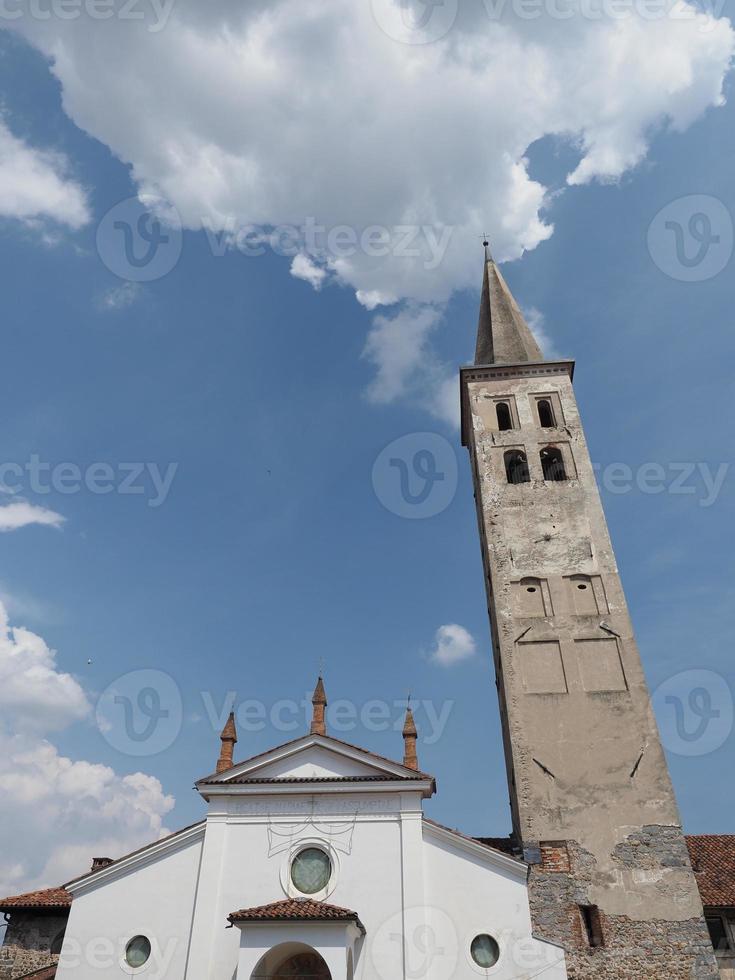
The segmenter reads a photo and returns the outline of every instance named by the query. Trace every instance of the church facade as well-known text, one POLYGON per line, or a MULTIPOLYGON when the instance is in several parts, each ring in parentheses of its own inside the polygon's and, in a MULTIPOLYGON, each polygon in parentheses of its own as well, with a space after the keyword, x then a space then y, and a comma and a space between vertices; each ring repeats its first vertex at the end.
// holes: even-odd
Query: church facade
POLYGON ((472 467, 508 777, 513 833, 507 838, 471 838, 426 819, 422 804, 437 791, 433 777, 420 770, 416 729, 409 709, 400 763, 329 737, 325 722, 326 694, 319 679, 310 733, 245 762, 234 762, 235 719, 225 725, 216 771, 195 784, 208 809, 204 820, 118 860, 97 859, 89 872, 66 886, 0 900, 9 923, 0 957, 0 980, 92 980, 129 976, 152 980, 429 980, 602 978, 696 980, 735 976, 735 837, 684 837, 572 388, 574 362, 545 360, 490 254, 485 263, 475 365, 461 369, 462 436, 472 467))

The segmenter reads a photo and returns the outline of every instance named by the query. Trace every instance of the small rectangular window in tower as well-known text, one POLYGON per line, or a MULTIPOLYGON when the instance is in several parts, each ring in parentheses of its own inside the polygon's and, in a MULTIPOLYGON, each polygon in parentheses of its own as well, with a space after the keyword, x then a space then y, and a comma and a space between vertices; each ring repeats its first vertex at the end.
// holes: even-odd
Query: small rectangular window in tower
POLYGON ((567 480, 567 475, 561 450, 557 447, 549 446, 540 450, 540 458, 545 482, 562 482, 567 480))
POLYGON ((510 450, 504 453, 504 460, 507 482, 510 484, 520 484, 530 482, 530 475, 527 461, 525 453, 519 450, 510 450))
POLYGON ((510 395, 497 396, 487 393, 483 395, 479 406, 484 423, 488 429, 496 431, 510 431, 520 428, 517 408, 514 396, 510 395))
POLYGON ((585 936, 590 947, 595 948, 604 946, 604 939, 602 929, 600 912, 598 907, 593 905, 581 905, 580 910, 585 936))
POLYGON ((564 426, 564 420, 559 396, 557 392, 548 392, 531 395, 531 403, 535 410, 536 422, 542 428, 558 428, 564 426))
POLYGON ((724 919, 720 916, 706 915, 706 921, 713 947, 717 951, 726 951, 732 948, 727 928, 724 919))

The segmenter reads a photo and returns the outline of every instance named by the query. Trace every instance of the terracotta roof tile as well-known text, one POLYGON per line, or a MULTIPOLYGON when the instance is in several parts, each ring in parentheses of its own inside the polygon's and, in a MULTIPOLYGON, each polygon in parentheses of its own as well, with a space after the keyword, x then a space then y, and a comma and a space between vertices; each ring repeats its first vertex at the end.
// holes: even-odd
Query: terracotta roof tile
MULTIPOLYGON (((400 766, 405 770, 407 768, 397 761, 339 739, 331 735, 320 735, 319 737, 327 741, 359 752, 380 762, 400 766)), ((236 768, 242 764, 256 761, 269 755, 281 749, 287 748, 307 739, 313 732, 293 739, 234 764, 232 768, 236 768)), ((424 772, 412 772, 408 778, 422 777, 426 779, 435 778, 424 772)), ((206 783, 213 779, 216 773, 212 773, 198 780, 196 785, 206 783)), ((407 778, 400 775, 396 778, 407 778)))
POLYGON ((232 924, 248 922, 316 921, 341 921, 346 922, 353 921, 364 932, 357 913, 340 907, 308 899, 297 898, 283 900, 266 905, 240 910, 232 913, 227 917, 232 924))
MULTIPOLYGON (((426 777, 417 774, 413 776, 400 775, 396 776, 384 775, 352 776, 302 777, 289 776, 285 777, 253 777, 245 776, 233 777, 225 780, 225 784, 236 784, 240 785, 253 784, 272 784, 335 783, 380 782, 390 782, 410 780, 420 780, 426 777)), ((216 779, 205 779, 200 781, 200 785, 222 785, 222 780, 216 779)))
POLYGON ((697 835, 685 837, 698 884, 703 904, 712 907, 735 907, 735 835, 697 835))
POLYGON ((7 911, 33 909, 68 909, 72 902, 72 895, 64 888, 58 887, 40 890, 0 899, 0 911, 7 911))

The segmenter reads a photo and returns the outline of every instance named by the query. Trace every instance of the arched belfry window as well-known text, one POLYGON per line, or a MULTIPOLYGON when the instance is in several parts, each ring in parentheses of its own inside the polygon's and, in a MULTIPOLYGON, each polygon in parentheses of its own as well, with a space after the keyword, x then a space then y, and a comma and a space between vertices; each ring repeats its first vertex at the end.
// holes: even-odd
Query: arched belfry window
POLYGON ((551 403, 548 399, 540 399, 537 403, 537 410, 541 427, 548 428, 555 427, 556 424, 553 409, 551 403))
POLYGON ((559 482, 567 479, 562 453, 557 447, 547 447, 542 449, 540 455, 544 478, 545 481, 559 482))
POLYGON ((513 427, 512 417, 510 407, 507 402, 498 402, 496 405, 496 412, 499 431, 511 430, 513 427))
POLYGON ((525 454, 519 450, 512 450, 505 453, 504 457, 507 480, 509 484, 520 484, 530 482, 530 477, 527 460, 525 454))

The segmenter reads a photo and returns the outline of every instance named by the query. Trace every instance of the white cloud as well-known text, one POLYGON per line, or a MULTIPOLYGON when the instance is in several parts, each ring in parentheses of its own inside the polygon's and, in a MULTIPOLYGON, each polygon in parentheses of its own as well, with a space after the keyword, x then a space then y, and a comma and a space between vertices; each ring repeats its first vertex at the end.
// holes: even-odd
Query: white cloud
POLYGON ((456 624, 447 624, 439 627, 436 633, 433 648, 430 655, 432 661, 444 667, 449 667, 473 657, 476 653, 476 642, 472 635, 463 626, 456 624))
POLYGON ((324 282, 327 276, 327 271, 323 268, 315 264, 309 256, 303 253, 300 253, 293 258, 290 270, 292 276, 303 280, 307 282, 316 290, 320 289, 324 282))
POLYGON ((0 823, 6 840, 14 841, 13 859, 0 862, 0 896, 36 887, 59 884, 87 870, 92 856, 118 856, 159 837, 164 831, 163 820, 175 802, 165 794, 158 780, 141 772, 121 776, 108 766, 66 758, 45 736, 90 716, 91 707, 87 696, 77 680, 57 668, 56 655, 39 636, 23 628, 10 628, 5 608, 0 603, 0 823))
POLYGON ((401 399, 409 398, 438 418, 457 426, 459 421, 459 399, 456 373, 451 366, 441 362, 432 349, 430 342, 431 335, 441 322, 443 312, 436 307, 407 304, 392 315, 375 315, 362 355, 376 367, 376 375, 367 388, 367 396, 374 404, 389 404, 401 399))
MULTIPOLYGON (((162 194, 176 206, 187 228, 207 228, 234 244, 239 226, 302 225, 310 219, 330 233, 344 227, 359 238, 376 225, 391 232, 387 254, 363 244, 347 254, 324 242, 308 249, 310 257, 295 258, 291 270, 319 289, 328 279, 350 286, 367 309, 403 300, 415 305, 442 305, 454 291, 479 285, 479 236, 487 230, 498 260, 513 259, 548 238, 554 230, 544 212, 549 190, 529 177, 526 152, 534 142, 550 134, 569 141, 579 150, 567 184, 617 179, 644 159, 652 135, 666 125, 679 131, 722 100, 723 79, 733 54, 735 34, 729 22, 676 0, 664 0, 655 17, 637 15, 634 3, 620 16, 585 16, 570 3, 571 18, 552 17, 540 5, 533 19, 514 14, 514 2, 461 5, 455 26, 432 44, 400 44, 389 34, 407 13, 405 0, 345 4, 344 0, 224 0, 216 5, 178 0, 163 30, 151 4, 143 20, 21 19, 12 25, 51 60, 70 118, 129 164, 141 196, 162 194)), ((367 345, 379 371, 370 396, 380 402, 420 373, 407 368, 405 346, 377 321, 367 345)), ((446 393, 431 409, 446 418, 451 400, 446 393)), ((428 5, 433 16, 443 16, 452 3, 428 5)))
MULTIPOLYGON (((492 20, 483 4, 463 9, 452 30, 432 44, 402 44, 390 37, 373 12, 391 4, 346 4, 341 0, 280 0, 202 5, 198 0, 178 0, 164 29, 158 31, 152 4, 143 20, 23 18, 11 24, 51 59, 70 118, 128 162, 143 193, 165 195, 177 206, 186 226, 200 228, 205 217, 213 231, 231 229, 233 224, 301 224, 310 216, 327 229, 407 226, 419 232, 393 241, 397 254, 371 255, 362 250, 334 262, 334 275, 363 294, 431 302, 445 300, 454 289, 477 285, 478 237, 487 229, 499 260, 517 256, 547 238, 551 231, 541 213, 547 190, 528 177, 525 152, 533 142, 551 133, 576 142, 582 159, 569 176, 570 183, 617 178, 644 158, 652 129, 667 123, 680 130, 721 99, 722 81, 734 48, 730 22, 690 8, 691 18, 637 16, 588 18, 578 14, 564 21, 542 14, 532 19, 514 16, 509 2, 504 17, 492 20), (436 237, 443 228, 452 231, 446 252, 437 263, 436 237)), ((681 8, 680 0, 665 0, 666 9, 681 8)))
POLYGON ((112 288, 102 295, 98 303, 98 308, 104 312, 118 312, 132 305, 137 299, 140 294, 141 288, 139 284, 134 282, 127 282, 112 288))
MULTIPOLYGON (((12 134, 6 124, 0 119, 0 216, 35 223, 49 219, 73 229, 79 229, 91 219, 85 193, 80 185, 68 177, 68 165, 64 156, 32 147, 12 134)), ((46 243, 53 244, 57 238, 51 231, 43 236, 46 243)))
POLYGON ((156 839, 164 832, 163 819, 173 806, 173 798, 165 795, 158 780, 142 773, 120 776, 108 766, 70 759, 61 755, 49 741, 28 736, 0 733, 0 821, 6 839, 16 842, 12 867, 0 867, 0 894, 7 895, 26 889, 60 884, 88 870, 93 856, 119 856, 156 839))
POLYGON ((22 627, 10 628, 5 607, 0 603, 0 712, 11 731, 28 730, 45 733, 65 728, 72 722, 86 717, 91 709, 86 696, 77 681, 68 674, 56 670, 56 655, 39 636, 22 627))
POLYGON ((66 519, 61 515, 49 509, 23 501, 17 501, 0 507, 0 532, 13 531, 31 525, 43 525, 59 528, 66 519))

